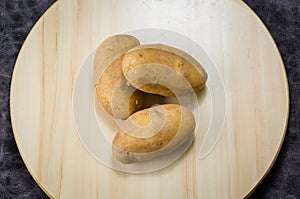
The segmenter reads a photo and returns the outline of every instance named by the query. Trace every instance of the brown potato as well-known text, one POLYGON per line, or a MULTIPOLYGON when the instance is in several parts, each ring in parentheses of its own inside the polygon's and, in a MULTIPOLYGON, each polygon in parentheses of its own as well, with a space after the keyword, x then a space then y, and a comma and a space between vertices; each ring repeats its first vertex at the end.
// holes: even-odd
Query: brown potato
POLYGON ((192 57, 186 53, 178 49, 168 46, 160 44, 154 44, 152 45, 141 45, 131 49, 124 56, 122 64, 122 67, 125 78, 135 87, 145 92, 166 96, 179 95, 183 95, 193 91, 198 92, 205 84, 207 80, 207 74, 201 65, 192 57), (188 84, 192 88, 190 89, 183 84, 188 84))
POLYGON ((97 79, 96 90, 97 98, 98 100, 106 111, 115 118, 124 119, 128 118, 131 114, 138 110, 142 108, 143 102, 142 92, 137 90, 129 84, 123 75, 121 65, 124 54, 126 51, 135 46, 139 45, 139 41, 135 38, 131 36, 127 35, 116 35, 108 38, 100 45, 96 53, 94 63, 94 78, 97 79))
POLYGON ((149 160, 169 153, 184 143, 188 140, 194 138, 195 120, 193 114, 188 110, 182 106, 173 104, 168 104, 164 105, 161 105, 139 111, 135 113, 123 122, 126 125, 122 125, 127 131, 119 130, 116 134, 113 140, 112 145, 113 154, 115 158, 125 164, 149 160))

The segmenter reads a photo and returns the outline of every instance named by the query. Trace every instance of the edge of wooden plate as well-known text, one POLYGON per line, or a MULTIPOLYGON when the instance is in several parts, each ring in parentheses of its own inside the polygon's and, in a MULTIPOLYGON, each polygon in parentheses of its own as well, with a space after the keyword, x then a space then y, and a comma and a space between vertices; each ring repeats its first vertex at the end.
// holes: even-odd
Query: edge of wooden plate
POLYGON ((271 39, 277 54, 280 59, 282 70, 284 74, 283 74, 285 81, 284 81, 287 94, 286 98, 287 100, 287 109, 285 121, 284 131, 282 136, 281 141, 277 150, 275 154, 274 158, 270 164, 267 168, 267 170, 265 171, 263 176, 258 181, 255 185, 253 185, 249 192, 245 197, 246 198, 248 198, 255 190, 261 183, 270 171, 276 161, 279 154, 281 150, 284 140, 285 137, 288 124, 289 115, 290 109, 290 97, 288 83, 287 74, 285 68, 284 63, 279 50, 275 41, 272 35, 265 24, 260 18, 253 10, 253 9, 248 6, 245 2, 241 0, 241 3, 246 7, 254 14, 257 19, 261 24, 263 26, 264 30, 271 39))
MULTIPOLYGON (((290 108, 290 99, 288 83, 287 75, 281 55, 275 41, 273 37, 264 23, 259 17, 245 2, 241 0, 240 3, 252 12, 252 13, 261 24, 262 25, 264 30, 271 39, 272 42, 280 59, 283 74, 285 81, 284 81, 287 94, 286 99, 287 97, 287 109, 285 122, 284 131, 282 136, 281 141, 274 157, 274 158, 270 164, 262 177, 258 180, 256 184, 253 185, 249 192, 245 197, 248 198, 261 183, 270 171, 276 160, 282 147, 286 133, 288 123, 290 108)), ((38 180, 37 178, 32 171, 22 153, 17 136, 14 130, 13 119, 13 118, 10 111, 10 114, 10 115, 13 133, 14 138, 21 157, 27 169, 34 180, 45 193, 45 194, 51 198, 53 198, 53 197, 47 190, 38 180)), ((29 36, 34 30, 39 22, 43 19, 45 15, 53 9, 58 3, 58 1, 55 1, 39 18, 34 25, 26 37, 21 47, 17 58, 14 67, 18 64, 19 60, 19 55, 22 51, 23 48, 26 43, 29 36)), ((14 80, 14 76, 15 70, 13 70, 11 83, 10 88, 10 109, 11 111, 11 106, 12 104, 11 99, 12 91, 12 87, 14 80)))
MULTIPOLYGON (((38 179, 34 174, 28 164, 26 160, 23 156, 23 154, 21 150, 20 151, 19 142, 17 136, 14 130, 14 129, 12 113, 10 110, 10 115, 13 133, 14 138, 21 157, 27 169, 34 180, 38 185, 44 192, 48 197, 53 198, 54 198, 47 190, 38 180, 38 179)), ((58 0, 56 0, 38 19, 26 37, 21 47, 17 58, 15 63, 14 68, 18 64, 19 60, 19 56, 27 42, 27 40, 28 38, 35 29, 36 28, 38 23, 40 23, 41 20, 43 20, 44 16, 53 9, 58 4, 58 0)), ((14 80, 14 76, 15 70, 13 70, 11 83, 10 88, 10 109, 11 111, 12 99, 11 97, 12 93, 12 87, 14 80)))

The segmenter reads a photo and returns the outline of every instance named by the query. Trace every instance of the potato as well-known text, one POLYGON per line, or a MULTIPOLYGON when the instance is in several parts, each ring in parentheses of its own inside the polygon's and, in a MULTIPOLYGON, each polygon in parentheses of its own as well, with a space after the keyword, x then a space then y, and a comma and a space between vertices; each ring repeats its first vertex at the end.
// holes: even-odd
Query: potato
POLYGON ((183 95, 193 91, 198 92, 205 84, 207 80, 207 74, 201 65, 192 57, 186 53, 178 49, 168 46, 160 44, 153 44, 151 45, 141 45, 133 48, 127 52, 124 56, 122 64, 122 68, 125 78, 135 87, 145 92, 149 93, 158 94, 164 96, 183 95), (184 86, 185 82, 186 80, 191 88, 190 90, 188 86, 184 86))
POLYGON ((114 157, 121 162, 126 164, 148 160, 168 154, 187 141, 194 138, 195 120, 193 114, 188 110, 182 106, 173 104, 165 104, 142 110, 135 113, 126 120, 122 126, 126 131, 120 129, 116 134, 112 143, 112 149, 114 157))
POLYGON ((96 85, 96 94, 98 100, 106 111, 115 118, 124 119, 128 118, 131 114, 138 110, 142 108, 143 102, 142 92, 137 90, 133 87, 129 85, 122 72, 121 64, 125 52, 131 48, 140 44, 137 39, 131 36, 127 35, 116 35, 108 38, 100 45, 96 53, 94 63, 94 73, 97 77, 98 81, 96 85), (98 71, 104 71, 102 74, 98 71))

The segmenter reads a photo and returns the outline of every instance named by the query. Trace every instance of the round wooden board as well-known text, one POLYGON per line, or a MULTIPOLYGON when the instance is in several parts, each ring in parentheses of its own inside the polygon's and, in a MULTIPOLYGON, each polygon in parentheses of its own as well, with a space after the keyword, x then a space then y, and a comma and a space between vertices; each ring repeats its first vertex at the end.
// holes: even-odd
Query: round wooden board
POLYGON ((159 0, 144 1, 116 0, 106 1, 102 0, 59 0, 39 20, 24 43, 15 66, 11 88, 11 118, 16 141, 26 166, 36 181, 50 197, 57 198, 240 198, 249 194, 267 173, 276 158, 281 146, 286 129, 289 109, 288 85, 282 60, 275 44, 267 30, 259 19, 242 1, 236 0, 177 1, 159 0), (200 45, 207 53, 218 68, 223 79, 226 96, 226 106, 225 125, 220 138, 213 150, 205 159, 200 160, 194 146, 188 150, 186 154, 170 166, 155 172, 143 174, 129 174, 116 171, 102 165, 90 155, 80 141, 73 118, 72 101, 72 94, 76 76, 83 62, 104 38, 112 34, 146 27, 151 27, 167 29, 186 35, 200 45))

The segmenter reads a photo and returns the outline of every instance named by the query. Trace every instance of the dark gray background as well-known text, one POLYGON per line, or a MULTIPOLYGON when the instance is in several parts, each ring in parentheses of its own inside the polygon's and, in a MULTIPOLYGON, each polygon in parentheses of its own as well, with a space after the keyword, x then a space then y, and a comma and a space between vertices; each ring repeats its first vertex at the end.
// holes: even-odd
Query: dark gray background
MULTIPOLYGON (((290 116, 289 123, 282 149, 276 162, 268 175, 249 198, 300 198, 300 91, 300 0, 244 0, 258 15, 266 25, 276 42, 283 58, 285 65, 289 83, 290 95, 290 116)), ((37 20, 55 0, 0 0, 0 198, 48 198, 31 177, 26 168, 20 156, 13 137, 10 119, 9 104, 9 97, 11 78, 15 62, 21 46, 32 27, 37 20)))

